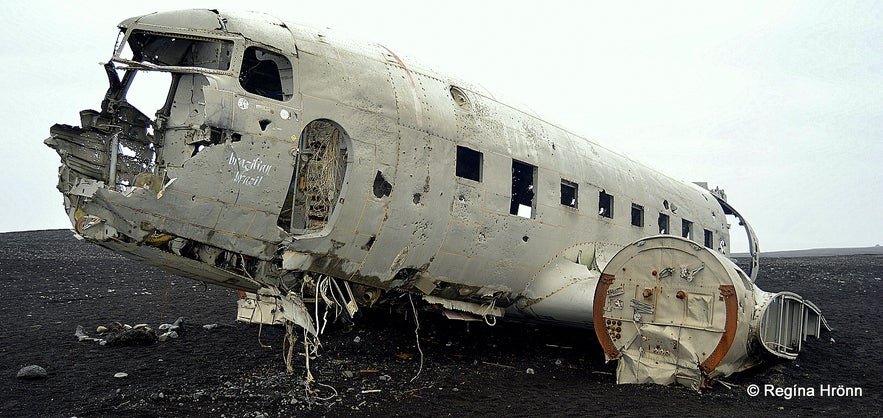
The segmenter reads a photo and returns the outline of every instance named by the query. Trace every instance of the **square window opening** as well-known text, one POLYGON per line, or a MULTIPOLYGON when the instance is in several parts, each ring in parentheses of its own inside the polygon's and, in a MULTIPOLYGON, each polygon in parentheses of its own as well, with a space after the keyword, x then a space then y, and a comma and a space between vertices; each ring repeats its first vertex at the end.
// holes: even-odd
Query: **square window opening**
POLYGON ((482 153, 462 146, 457 146, 456 165, 456 175, 459 177, 464 178, 478 182, 481 182, 483 155, 482 153))
POLYGON ((693 224, 690 220, 683 219, 682 222, 682 237, 689 239, 692 239, 693 235, 693 224))
POLYGON ((613 218, 614 197, 612 195, 605 193, 607 192, 603 190, 599 192, 599 215, 603 217, 613 218))
POLYGON ((512 165, 512 192, 510 210, 510 214, 528 218, 533 218, 535 205, 534 203, 536 176, 536 167, 528 164, 513 160, 512 165))
POLYGON ((642 227, 644 226, 644 210, 643 206, 639 205, 633 203, 631 210, 631 223, 633 226, 642 227))
POLYGON ((578 185, 575 183, 561 178, 561 204, 573 208, 577 208, 578 202, 578 185))
POLYGON ((661 213, 659 213, 658 222, 659 230, 659 234, 668 234, 670 230, 669 227, 669 216, 665 214, 661 213))
POLYGON ((705 247, 709 248, 713 248, 714 246, 713 234, 712 231, 706 229, 705 231, 704 229, 704 243, 705 247))

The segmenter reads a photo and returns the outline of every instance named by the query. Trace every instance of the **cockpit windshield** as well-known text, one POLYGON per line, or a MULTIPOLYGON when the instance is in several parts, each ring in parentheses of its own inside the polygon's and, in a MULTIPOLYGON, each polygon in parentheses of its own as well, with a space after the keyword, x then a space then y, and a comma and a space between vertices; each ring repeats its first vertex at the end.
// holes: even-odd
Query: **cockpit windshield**
POLYGON ((186 35, 162 34, 140 31, 136 31, 130 35, 123 51, 119 51, 118 58, 136 63, 147 63, 162 67, 193 67, 224 71, 229 70, 233 46, 233 41, 197 37, 186 35))

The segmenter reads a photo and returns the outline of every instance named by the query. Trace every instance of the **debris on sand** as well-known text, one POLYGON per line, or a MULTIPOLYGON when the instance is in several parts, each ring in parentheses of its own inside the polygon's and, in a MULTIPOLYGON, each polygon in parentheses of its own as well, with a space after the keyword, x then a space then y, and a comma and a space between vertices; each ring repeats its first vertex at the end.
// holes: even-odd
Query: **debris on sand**
POLYGON ((152 344, 158 340, 156 333, 150 327, 144 326, 142 327, 127 329, 124 328, 116 331, 110 331, 106 337, 107 343, 109 345, 121 345, 125 346, 148 345, 152 344))
MULTIPOLYGON (((132 326, 118 322, 114 322, 105 326, 100 326, 95 329, 100 334, 101 338, 94 338, 85 334, 83 326, 78 325, 76 329, 75 334, 79 341, 95 341, 102 345, 117 345, 124 346, 149 345, 159 340, 159 338, 154 330, 147 324, 139 324, 132 326)), ((170 338, 177 338, 177 332, 173 331, 166 332, 164 340, 170 338)), ((180 325, 180 321, 184 318, 178 318, 176 330, 180 325)))
POLYGON ((178 317, 177 320, 170 324, 166 323, 159 325, 158 330, 163 331, 176 331, 182 327, 183 325, 184 318, 182 317, 178 317))
MULTIPOLYGON (((77 340, 81 342, 88 341, 95 341, 103 344, 103 340, 95 338, 89 337, 89 336, 85 334, 84 329, 83 327, 78 325, 75 331, 75 336, 79 339, 77 340)), ((101 328, 105 328, 103 327, 99 327, 99 329, 101 328)))
POLYGON ((39 379, 47 377, 47 371, 43 367, 36 365, 30 365, 24 367, 19 370, 16 377, 20 379, 39 379))
POLYGON ((117 372, 119 373, 115 373, 113 377, 116 378, 124 378, 128 377, 128 374, 124 372, 117 372))
POLYGON ((168 331, 158 336, 158 341, 163 342, 169 339, 173 339, 178 338, 179 335, 178 335, 177 331, 168 331))

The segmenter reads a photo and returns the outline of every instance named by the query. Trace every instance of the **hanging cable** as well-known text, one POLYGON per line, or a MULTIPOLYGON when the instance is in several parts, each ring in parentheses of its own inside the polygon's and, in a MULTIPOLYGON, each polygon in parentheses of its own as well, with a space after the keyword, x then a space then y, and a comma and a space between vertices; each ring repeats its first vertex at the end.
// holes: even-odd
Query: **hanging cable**
POLYGON ((485 323, 489 326, 495 326, 497 322, 497 318, 491 314, 495 307, 496 299, 492 299, 490 303, 484 306, 481 315, 485 323))
POLYGON ((413 314, 414 314, 415 328, 416 345, 420 356, 420 364, 416 375, 409 381, 412 382, 421 374, 423 366, 424 360, 424 356, 420 345, 419 336, 419 321, 415 305, 412 298, 411 294, 409 292, 408 298, 411 305, 413 314))

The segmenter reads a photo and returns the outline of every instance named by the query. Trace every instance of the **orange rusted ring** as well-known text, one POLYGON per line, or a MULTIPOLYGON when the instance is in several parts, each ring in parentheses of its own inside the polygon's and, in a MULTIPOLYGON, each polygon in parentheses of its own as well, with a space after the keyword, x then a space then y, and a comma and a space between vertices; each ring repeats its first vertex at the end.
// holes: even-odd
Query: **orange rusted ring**
POLYGON ((622 355, 616 348, 611 336, 607 333, 604 315, 604 310, 607 300, 607 291, 615 279, 614 275, 602 273, 595 290, 593 306, 593 320, 595 332, 608 360, 613 360, 618 358, 622 355))
POLYGON ((726 310, 726 316, 724 332, 716 347, 706 360, 700 364, 700 369, 705 375, 709 375, 720 363, 726 355, 734 342, 737 328, 737 319, 738 302, 736 296, 735 287, 732 285, 721 285, 720 288, 721 295, 724 299, 726 310))

